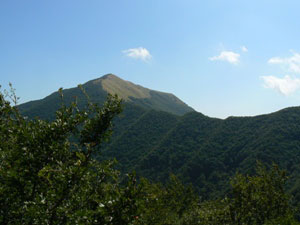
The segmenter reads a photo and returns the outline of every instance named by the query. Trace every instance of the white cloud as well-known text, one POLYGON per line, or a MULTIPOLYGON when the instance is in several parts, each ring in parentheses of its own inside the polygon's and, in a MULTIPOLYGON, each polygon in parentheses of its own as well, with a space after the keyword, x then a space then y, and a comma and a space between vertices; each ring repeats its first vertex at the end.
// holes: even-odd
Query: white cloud
POLYGON ((289 71, 295 73, 300 73, 300 54, 298 53, 293 53, 293 56, 286 58, 274 57, 268 60, 268 63, 273 64, 278 64, 284 66, 289 71))
POLYGON ((127 56, 132 58, 139 59, 145 61, 150 60, 152 57, 150 53, 146 48, 140 47, 138 48, 134 48, 121 51, 127 56))
POLYGON ((287 75, 282 78, 280 78, 273 76, 262 76, 261 78, 263 79, 265 88, 269 88, 274 89, 278 91, 282 94, 286 96, 287 96, 298 90, 300 87, 300 79, 296 78, 291 78, 291 77, 287 75))
POLYGON ((239 62, 240 54, 230 51, 222 51, 220 54, 220 55, 208 58, 212 61, 220 60, 222 61, 226 61, 232 64, 238 64, 239 62))
POLYGON ((241 46, 241 50, 244 52, 248 52, 248 50, 246 46, 241 46))

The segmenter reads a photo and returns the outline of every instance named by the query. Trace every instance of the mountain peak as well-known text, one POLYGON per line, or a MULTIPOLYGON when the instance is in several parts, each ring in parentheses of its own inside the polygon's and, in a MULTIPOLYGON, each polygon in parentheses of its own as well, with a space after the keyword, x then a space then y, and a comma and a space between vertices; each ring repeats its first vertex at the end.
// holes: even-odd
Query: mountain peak
POLYGON ((102 80, 109 79, 118 79, 123 80, 116 75, 111 73, 109 73, 107 74, 102 76, 98 78, 88 81, 87 83, 101 83, 102 80))
MULTIPOLYGON (((165 93, 148 89, 128 81, 126 81, 113 74, 107 74, 99 78, 86 82, 83 86, 87 94, 93 102, 96 102, 102 104, 105 100, 108 93, 113 95, 116 94, 124 100, 125 104, 130 103, 127 105, 136 105, 147 110, 155 110, 168 112, 177 115, 182 115, 188 112, 194 111, 193 109, 183 102, 173 94, 165 93)), ((50 95, 42 99, 20 105, 19 107, 24 113, 28 112, 33 116, 42 116, 38 113, 44 109, 44 118, 47 118, 49 111, 49 105, 53 106, 52 108, 53 114, 59 106, 59 101, 58 92, 55 92, 50 95)), ((64 99, 70 101, 76 96, 80 98, 81 104, 84 104, 84 96, 79 88, 75 87, 76 88, 64 89, 64 99)))
POLYGON ((146 99, 151 97, 150 94, 150 89, 145 88, 141 86, 131 83, 133 82, 126 81, 113 74, 107 74, 100 78, 95 80, 94 81, 93 83, 98 85, 100 84, 104 90, 108 93, 113 94, 117 94, 118 96, 126 101, 132 101, 133 97, 135 99, 146 99))
POLYGON ((110 73, 108 74, 107 74, 103 76, 100 78, 98 79, 122 79, 120 78, 116 75, 111 73, 110 73))
POLYGON ((106 92, 113 95, 116 94, 126 102, 130 102, 147 108, 153 109, 170 112, 175 114, 182 115, 188 112, 195 111, 183 102, 173 94, 156 91, 146 88, 128 81, 122 79, 115 75, 110 73, 103 76, 97 79, 89 81, 88 83, 99 87, 106 92))

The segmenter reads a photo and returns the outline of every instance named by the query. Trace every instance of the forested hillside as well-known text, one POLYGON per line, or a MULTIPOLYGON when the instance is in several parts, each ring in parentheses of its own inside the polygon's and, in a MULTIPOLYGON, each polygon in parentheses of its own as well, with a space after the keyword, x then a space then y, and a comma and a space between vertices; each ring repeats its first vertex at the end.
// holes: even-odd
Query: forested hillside
MULTIPOLYGON (((291 197, 285 193, 286 172, 281 170, 277 165, 265 166, 258 161, 254 175, 245 175, 238 173, 230 179, 231 188, 225 197, 214 200, 206 200, 193 191, 193 187, 189 185, 184 185, 173 175, 169 176, 167 182, 163 185, 141 177, 137 180, 135 173, 125 174, 115 169, 115 160, 103 160, 99 158, 104 143, 110 138, 115 116, 122 112, 121 101, 115 96, 108 95, 107 101, 101 107, 90 102, 84 109, 80 109, 75 101, 68 106, 62 105, 56 113, 55 119, 51 121, 36 119, 27 119, 20 113, 17 107, 12 107, 0 90, 0 223, 4 225, 13 224, 60 224, 147 225, 151 224, 164 225, 238 225, 242 224, 255 225, 268 225, 275 224, 298 225, 296 209, 291 203, 291 197)), ((151 131, 159 131, 149 143, 157 142, 159 134, 163 134, 167 129, 177 118, 161 118, 166 122, 164 127, 157 127, 151 131)), ((157 118, 157 112, 151 111, 141 116, 140 122, 145 119, 162 124, 157 118)), ((147 128, 146 124, 137 122, 136 127, 143 129, 147 128)), ((16 102, 15 94, 11 94, 12 100, 16 102)))
POLYGON ((144 176, 152 180, 164 182, 171 173, 175 174, 186 183, 192 183, 205 199, 223 195, 229 188, 228 179, 238 171, 244 173, 252 173, 257 160, 270 164, 274 162, 286 169, 291 177, 289 188, 299 198, 298 190, 299 186, 298 180, 300 157, 300 107, 295 107, 282 110, 271 114, 253 117, 233 117, 223 120, 208 117, 196 112, 189 113, 181 117, 176 117, 166 113, 150 111, 144 115, 126 131, 113 140, 103 153, 104 157, 116 157, 124 171, 136 170, 138 175, 144 176))
MULTIPOLYGON (((82 86, 92 101, 100 103, 104 101, 109 89, 124 97, 123 112, 115 121, 114 133, 110 142, 104 145, 99 159, 115 158, 119 161, 118 168, 125 173, 135 170, 138 176, 143 176, 153 181, 165 182, 170 174, 175 174, 185 183, 191 183, 204 199, 212 199, 225 194, 229 188, 228 180, 238 171, 244 173, 253 173, 257 159, 269 165, 273 162, 277 163, 280 167, 287 170, 291 178, 288 184, 289 191, 300 201, 300 181, 299 177, 300 149, 300 107, 289 108, 270 114, 252 117, 230 117, 224 120, 209 117, 192 110, 178 100, 157 92, 156 94, 160 96, 159 100, 153 96, 149 98, 151 91, 124 81, 112 75, 108 76, 88 82, 82 86), (158 107, 165 102, 161 99, 168 99, 168 103, 162 107, 158 107), (181 108, 180 112, 176 110, 170 113, 175 108, 181 108), (103 87, 103 79, 107 82, 103 87), (188 113, 182 115, 183 110, 188 113), (120 89, 123 83, 124 90, 120 89), (150 105, 149 100, 153 100, 150 105), (172 105, 165 110, 168 105, 172 105)), ((23 114, 31 118, 37 117, 50 119, 54 118, 56 109, 60 106, 60 99, 58 93, 53 94, 41 100, 27 103, 19 106, 23 114)), ((78 105, 82 108, 86 103, 86 99, 79 88, 63 90, 64 100, 66 105, 77 97, 78 105)))

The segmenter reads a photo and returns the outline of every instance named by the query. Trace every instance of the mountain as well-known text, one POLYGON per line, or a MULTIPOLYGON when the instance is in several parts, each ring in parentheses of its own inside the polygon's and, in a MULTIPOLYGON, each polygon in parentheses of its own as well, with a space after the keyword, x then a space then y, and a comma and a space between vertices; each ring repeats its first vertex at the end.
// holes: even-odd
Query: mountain
MULTIPOLYGON (((93 102, 102 103, 104 102, 108 93, 117 95, 124 100, 125 104, 127 103, 141 107, 145 109, 151 109, 168 112, 177 115, 182 115, 188 112, 194 111, 193 109, 172 94, 151 90, 124 80, 112 74, 109 74, 97 79, 89 81, 82 85, 88 95, 93 102)), ((54 93, 40 100, 33 101, 19 105, 20 110, 26 115, 30 116, 31 118, 36 116, 49 119, 53 118, 55 112, 59 107, 61 103, 58 92, 54 92, 54 93)), ((64 100, 67 103, 73 101, 76 95, 81 106, 86 104, 86 99, 79 87, 72 88, 63 90, 64 100)))
MULTIPOLYGON (((236 172, 247 173, 253 173, 257 160, 269 165, 275 162, 282 168, 287 170, 291 178, 287 187, 299 203, 300 201, 300 107, 287 108, 274 113, 251 117, 231 117, 224 119, 211 118, 193 110, 173 95, 150 90, 121 79, 114 75, 110 74, 85 83, 83 87, 93 102, 102 103, 108 93, 117 94, 124 99, 124 110, 120 117, 115 119, 114 132, 110 142, 102 147, 102 159, 115 158, 119 161, 118 168, 124 172, 136 171, 138 176, 144 176, 154 181, 164 182, 171 173, 175 174, 186 183, 192 183, 198 192, 205 198, 211 199, 224 195, 229 187, 228 178, 232 177, 236 172)), ((44 99, 23 104, 19 106, 22 113, 31 118, 36 116, 47 119, 53 118, 60 103, 59 93, 55 92, 44 99)), ((64 100, 67 104, 77 96, 79 105, 83 106, 87 102, 79 87, 63 90, 64 100)))
POLYGON ((152 109, 172 113, 176 115, 182 115, 188 112, 194 111, 194 110, 175 96, 173 94, 156 91, 151 90, 143 87, 139 85, 136 85, 128 81, 125 81, 114 75, 110 74, 99 79, 92 81, 95 85, 100 83, 105 91, 111 94, 116 94, 127 102, 133 103, 148 109, 152 109))
POLYGON ((230 117, 224 120, 208 117, 198 112, 191 112, 181 116, 176 116, 171 114, 154 111, 149 111, 115 139, 104 149, 103 156, 107 158, 115 157, 120 162, 120 169, 126 172, 134 170, 140 175, 155 181, 164 182, 168 177, 172 173, 178 176, 186 183, 192 183, 199 193, 206 198, 212 198, 224 195, 229 187, 228 180, 237 172, 250 174, 254 172, 257 160, 267 165, 274 163, 287 170, 291 178, 287 189, 300 201, 300 107, 291 107, 274 113, 252 117, 230 117))

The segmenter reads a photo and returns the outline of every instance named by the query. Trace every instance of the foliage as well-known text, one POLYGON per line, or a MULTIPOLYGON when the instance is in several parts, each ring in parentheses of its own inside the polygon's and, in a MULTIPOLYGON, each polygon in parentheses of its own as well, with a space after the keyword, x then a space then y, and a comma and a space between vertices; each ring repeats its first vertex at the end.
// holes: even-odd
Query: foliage
POLYGON ((284 171, 280 170, 277 165, 273 165, 273 167, 268 171, 262 164, 258 163, 256 175, 251 176, 238 174, 232 178, 231 183, 232 187, 231 196, 215 201, 206 201, 200 204, 198 208, 186 216, 186 224, 205 224, 216 225, 220 224, 237 225, 243 225, 282 224, 291 225, 300 224, 294 220, 293 211, 289 203, 289 199, 287 195, 284 191, 284 187, 287 177, 284 171))
POLYGON ((143 197, 140 201, 140 206, 138 211, 139 217, 139 224, 147 225, 148 224, 159 224, 170 225, 181 224, 181 220, 186 212, 190 211, 195 207, 197 207, 197 203, 199 198, 195 194, 191 186, 185 186, 173 175, 171 175, 168 182, 166 186, 162 186, 161 184, 155 184, 151 183, 145 179, 142 179, 141 184, 143 192, 143 197))
MULTIPOLYGON (((292 107, 270 114, 251 117, 230 117, 224 120, 208 117, 200 113, 194 112, 188 113, 182 116, 177 116, 160 110, 170 111, 176 104, 171 107, 173 101, 169 101, 172 96, 151 94, 151 99, 130 98, 131 102, 125 102, 122 118, 114 118, 115 125, 114 132, 109 143, 102 145, 100 160, 115 158, 120 163, 116 166, 123 174, 135 170, 138 177, 143 176, 154 182, 166 183, 170 173, 174 174, 186 184, 192 183, 196 190, 204 199, 213 200, 227 194, 230 188, 229 179, 238 171, 243 174, 254 174, 256 160, 262 161, 265 165, 270 165, 274 162, 287 171, 290 178, 287 184, 288 191, 293 195, 295 204, 299 204, 300 198, 300 107, 292 107)), ((23 104, 18 106, 22 115, 32 118, 36 117, 53 121, 55 117, 55 111, 60 107, 59 94, 55 92, 44 99, 23 104)), ((83 85, 92 102, 103 103, 107 94, 102 86, 103 80, 113 76, 109 75, 96 80, 90 81, 83 85)), ((65 105, 70 105, 76 95, 78 97, 78 108, 83 110, 87 100, 78 88, 63 90, 65 105)), ((116 86, 121 88, 120 92, 125 91, 122 80, 118 80, 116 86)), ((184 111, 176 114, 182 115, 184 111)))
POLYGON ((232 219, 240 223, 249 224, 261 224, 270 219, 276 218, 280 215, 287 215, 289 212, 289 205, 288 198, 284 191, 284 187, 287 177, 284 171, 279 170, 278 166, 274 165, 268 173, 265 167, 259 164, 255 176, 245 176, 238 174, 231 180, 233 198, 230 203, 230 210, 232 219))
POLYGON ((114 161, 108 161, 100 162, 94 159, 99 153, 100 146, 110 136, 112 119, 121 112, 121 101, 116 97, 109 95, 102 109, 90 102, 86 110, 80 111, 75 102, 68 107, 63 104, 56 114, 56 119, 51 122, 38 119, 28 120, 21 116, 17 108, 12 106, 1 92, 0 99, 0 156, 1 160, 0 169, 0 224, 7 224, 118 224, 127 224, 132 220, 135 209, 130 197, 134 195, 128 182, 127 188, 120 187, 118 179, 118 171, 113 169, 114 161), (69 142, 73 138, 78 138, 78 142, 69 142))
MULTIPOLYGON (((0 93, 0 224, 98 224, 117 225, 121 224, 142 225, 152 224, 163 225, 186 225, 201 224, 216 225, 223 224, 238 225, 281 224, 285 225, 300 224, 294 220, 294 212, 289 197, 283 189, 287 178, 286 173, 274 165, 270 170, 259 163, 255 175, 244 175, 237 173, 231 180, 232 189, 228 197, 208 201, 196 195, 191 186, 184 185, 179 179, 171 175, 165 185, 160 183, 154 183, 144 178, 137 179, 134 173, 127 174, 125 180, 116 169, 114 160, 101 160, 100 153, 111 135, 113 119, 122 111, 121 102, 116 96, 108 95, 106 102, 101 107, 88 101, 87 107, 82 110, 75 101, 67 105, 62 103, 61 107, 56 113, 55 119, 51 121, 42 120, 37 118, 30 120, 23 117, 19 112, 17 107, 12 107, 9 98, 16 104, 17 100, 14 94, 0 93)), ((210 176, 211 172, 203 167, 196 171, 191 170, 195 175, 210 176)), ((177 117, 173 117, 168 121, 169 125, 162 129, 157 128, 162 135, 177 117)), ((144 114, 145 118, 149 117, 153 122, 157 112, 144 114)), ((194 166, 203 166, 197 164, 197 159, 205 163, 205 159, 195 157, 194 166)), ((203 116, 203 127, 212 126, 203 116)), ((211 163, 222 168, 210 155, 211 163)), ((64 98, 62 90, 59 91, 63 101, 64 98)), ((204 140, 205 135, 197 137, 204 140)), ((147 129, 143 125, 140 129, 147 129)), ((156 136, 154 142, 158 141, 156 136)))

